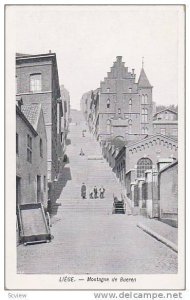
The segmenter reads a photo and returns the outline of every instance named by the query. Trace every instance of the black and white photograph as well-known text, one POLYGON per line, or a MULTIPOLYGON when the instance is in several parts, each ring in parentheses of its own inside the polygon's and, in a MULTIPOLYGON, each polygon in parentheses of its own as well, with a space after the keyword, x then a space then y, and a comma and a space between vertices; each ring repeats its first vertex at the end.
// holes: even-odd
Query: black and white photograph
POLYGON ((6 284, 8 288, 21 289, 164 289, 185 289, 185 191, 184 172, 185 156, 184 152, 185 142, 185 5, 5 5, 6 65, 6 195, 5 252, 6 284))

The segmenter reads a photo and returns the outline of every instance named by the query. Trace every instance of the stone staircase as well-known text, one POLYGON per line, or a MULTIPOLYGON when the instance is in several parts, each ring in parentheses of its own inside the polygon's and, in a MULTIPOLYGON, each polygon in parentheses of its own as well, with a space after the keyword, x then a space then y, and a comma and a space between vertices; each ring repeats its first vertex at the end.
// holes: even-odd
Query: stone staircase
MULTIPOLYGON (((70 145, 67 146, 67 155, 69 159, 69 163, 65 165, 60 174, 59 179, 56 185, 56 189, 61 192, 56 202, 52 207, 52 215, 60 215, 60 217, 65 214, 70 213, 74 214, 78 213, 94 215, 101 214, 105 215, 112 214, 113 198, 113 194, 120 198, 122 191, 121 187, 111 169, 103 158, 100 147, 97 141, 92 137, 83 123, 82 125, 78 126, 74 125, 70 126, 70 132, 68 137, 71 141, 70 145), (95 185, 96 185, 99 190, 102 184, 105 189, 105 199, 89 199, 89 194, 95 185), (81 199, 81 186, 84 181, 87 187, 87 199, 81 199), (82 156, 79 155, 81 147, 86 155, 82 156), (86 128, 85 137, 82 137, 81 131, 86 128)), ((126 213, 131 214, 128 204, 126 203, 127 206, 126 213)))

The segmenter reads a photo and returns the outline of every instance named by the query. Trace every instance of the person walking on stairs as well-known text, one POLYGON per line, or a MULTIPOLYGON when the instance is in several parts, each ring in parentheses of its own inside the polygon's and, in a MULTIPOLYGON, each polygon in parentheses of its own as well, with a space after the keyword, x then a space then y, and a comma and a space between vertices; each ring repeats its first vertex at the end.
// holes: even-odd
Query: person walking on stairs
POLYGON ((94 198, 97 199, 98 197, 98 191, 96 186, 94 186, 94 198))
POLYGON ((85 183, 82 183, 81 190, 81 197, 84 199, 86 199, 86 187, 85 183))

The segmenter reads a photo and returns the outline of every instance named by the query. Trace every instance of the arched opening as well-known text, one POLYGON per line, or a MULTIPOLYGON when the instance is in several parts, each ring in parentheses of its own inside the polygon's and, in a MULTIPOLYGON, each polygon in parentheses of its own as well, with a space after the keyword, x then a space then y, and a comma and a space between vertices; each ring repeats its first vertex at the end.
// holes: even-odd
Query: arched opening
POLYGON ((110 99, 107 99, 107 108, 110 108, 110 99))
POLYGON ((138 160, 137 165, 137 176, 138 178, 146 176, 145 175, 145 171, 153 169, 152 168, 152 161, 148 158, 142 158, 138 160))

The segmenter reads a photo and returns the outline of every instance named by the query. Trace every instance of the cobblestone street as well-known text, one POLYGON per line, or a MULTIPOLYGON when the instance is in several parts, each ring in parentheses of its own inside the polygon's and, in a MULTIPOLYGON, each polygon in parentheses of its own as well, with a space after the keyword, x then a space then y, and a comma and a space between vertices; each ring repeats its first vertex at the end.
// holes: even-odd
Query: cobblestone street
POLYGON ((73 120, 71 124, 67 142, 67 150, 68 162, 63 168, 60 174, 56 189, 57 201, 53 205, 52 225, 51 230, 53 238, 50 243, 31 245, 27 246, 19 245, 17 248, 17 269, 18 273, 38 274, 82 274, 90 273, 107 274, 111 273, 130 274, 164 274, 177 272, 177 254, 169 248, 146 233, 136 226, 139 221, 143 222, 143 216, 134 216, 126 214, 112 214, 112 210, 113 194, 120 196, 121 188, 106 161, 102 159, 101 152, 98 144, 89 132, 83 121, 77 122, 77 125, 73 120), (87 196, 95 184, 99 189, 102 183, 106 190, 104 199, 81 199, 80 194, 80 189, 83 181, 87 186, 87 196), (85 154, 83 157, 79 156, 81 148, 85 154), (85 137, 82 137, 82 130, 86 130, 85 137))

